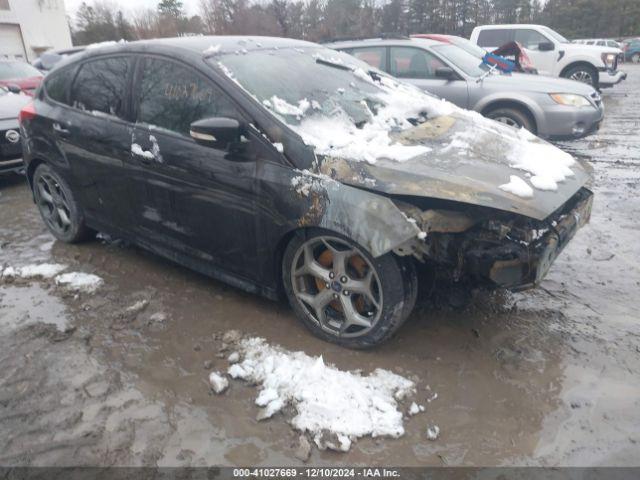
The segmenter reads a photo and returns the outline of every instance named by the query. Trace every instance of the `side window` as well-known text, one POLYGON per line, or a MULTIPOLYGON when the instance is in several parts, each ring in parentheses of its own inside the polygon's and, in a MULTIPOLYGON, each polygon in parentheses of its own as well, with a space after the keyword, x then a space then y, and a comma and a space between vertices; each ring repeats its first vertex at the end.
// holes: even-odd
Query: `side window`
POLYGON ((238 116, 231 103, 211 82, 196 72, 181 64, 166 60, 153 58, 145 58, 139 94, 137 121, 167 129, 188 136, 191 123, 208 117, 225 116, 238 116))
POLYGON ((72 87, 71 101, 74 107, 91 112, 99 112, 115 116, 122 116, 125 102, 127 81, 131 63, 129 57, 119 56, 85 62, 80 68, 72 87))
POLYGON ((548 43, 549 39, 535 30, 525 29, 515 30, 515 41, 520 43, 524 47, 528 49, 538 51, 540 43, 548 43))
POLYGON ((46 77, 44 84, 45 90, 48 97, 57 102, 69 105, 70 103, 68 97, 68 87, 73 79, 73 76, 75 72, 75 68, 66 68, 62 70, 54 72, 46 77))
POLYGON ((481 47, 492 47, 497 48, 512 40, 513 36, 513 30, 509 29, 488 29, 480 31, 478 39, 478 45, 481 47))
POLYGON ((355 57, 362 61, 363 61, 374 67, 379 69, 385 71, 387 70, 386 61, 386 47, 366 47, 364 48, 356 48, 352 49, 350 53, 355 57))
POLYGON ((429 52, 420 49, 409 47, 390 47, 390 73, 399 78, 427 79, 436 78, 435 73, 437 68, 446 66, 443 62, 429 52))

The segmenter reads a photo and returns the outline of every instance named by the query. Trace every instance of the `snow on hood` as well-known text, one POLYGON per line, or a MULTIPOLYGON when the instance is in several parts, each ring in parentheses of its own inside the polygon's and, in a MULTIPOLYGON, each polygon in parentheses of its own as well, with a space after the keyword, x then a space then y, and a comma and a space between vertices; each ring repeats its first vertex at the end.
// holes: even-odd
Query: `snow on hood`
MULTIPOLYGON (((367 120, 356 123, 341 104, 337 104, 329 111, 324 111, 312 98, 301 98, 288 102, 276 96, 260 103, 299 135, 306 144, 312 146, 317 156, 367 163, 371 166, 381 162, 408 162, 436 168, 439 161, 449 162, 451 158, 473 164, 474 155, 486 163, 493 161, 497 164, 495 188, 508 183, 513 172, 507 167, 521 171, 535 190, 556 191, 559 184, 574 176, 574 168, 578 164, 571 155, 536 137, 524 129, 518 130, 485 118, 476 112, 466 110, 378 72, 372 75, 358 66, 359 62, 353 58, 354 65, 347 65, 343 59, 323 58, 315 53, 314 59, 332 63, 350 71, 353 81, 333 94, 345 95, 345 90, 352 89, 355 97, 358 93, 367 98, 358 104, 367 114, 367 120), (400 140, 397 133, 408 131, 425 122, 441 117, 454 117, 456 126, 446 134, 419 141, 400 140), (371 92, 364 92, 362 81, 374 87, 371 92), (492 148, 491 144, 499 145, 500 149, 492 148)), ((509 188, 509 194, 530 199, 526 188, 509 188)), ((217 64, 240 86, 245 88, 221 62, 217 64)))

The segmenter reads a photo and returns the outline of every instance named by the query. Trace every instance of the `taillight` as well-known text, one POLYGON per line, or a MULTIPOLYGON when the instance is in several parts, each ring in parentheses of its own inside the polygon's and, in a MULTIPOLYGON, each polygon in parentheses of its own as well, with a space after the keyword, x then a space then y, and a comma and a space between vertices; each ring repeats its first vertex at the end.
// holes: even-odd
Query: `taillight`
POLYGON ((32 101, 24 107, 19 113, 18 119, 20 124, 21 124, 25 121, 31 120, 35 118, 37 114, 36 113, 35 106, 33 101, 32 101))

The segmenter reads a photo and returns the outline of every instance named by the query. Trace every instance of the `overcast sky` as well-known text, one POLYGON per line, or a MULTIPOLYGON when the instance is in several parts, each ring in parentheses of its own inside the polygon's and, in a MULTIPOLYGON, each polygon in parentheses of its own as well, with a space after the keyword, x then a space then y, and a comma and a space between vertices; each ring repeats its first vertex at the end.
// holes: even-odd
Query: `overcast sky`
MULTIPOLYGON (((159 0, 112 0, 116 3, 122 6, 124 11, 133 11, 138 8, 143 7, 150 7, 155 8, 159 2, 159 0)), ((198 10, 199 0, 182 0, 186 11, 189 15, 196 14, 198 10)), ((73 15, 82 2, 83 0, 64 0, 66 9, 69 14, 73 15)), ((89 4, 94 3, 90 0, 84 0, 89 4)))

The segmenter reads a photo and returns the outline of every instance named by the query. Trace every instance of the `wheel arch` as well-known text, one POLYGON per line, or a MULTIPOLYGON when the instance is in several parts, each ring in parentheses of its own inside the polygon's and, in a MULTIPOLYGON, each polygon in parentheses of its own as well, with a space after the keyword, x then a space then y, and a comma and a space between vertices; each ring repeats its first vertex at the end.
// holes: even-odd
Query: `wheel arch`
POLYGON ((587 67, 595 72, 598 73, 598 68, 594 65, 588 61, 584 60, 577 60, 579 61, 574 61, 565 66, 560 73, 560 77, 566 78, 565 76, 568 71, 573 68, 580 66, 587 67))
POLYGON ((31 160, 28 165, 26 171, 26 175, 28 183, 33 191, 33 177, 38 166, 47 162, 44 159, 37 157, 31 160))
POLYGON ((539 120, 530 106, 522 101, 515 99, 502 99, 498 100, 496 99, 484 105, 481 110, 481 114, 484 116, 495 110, 502 108, 508 108, 515 109, 527 116, 531 122, 535 131, 531 133, 537 134, 538 129, 539 120))

